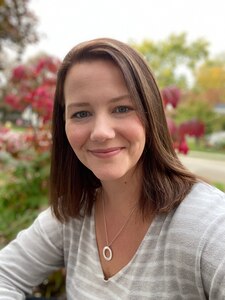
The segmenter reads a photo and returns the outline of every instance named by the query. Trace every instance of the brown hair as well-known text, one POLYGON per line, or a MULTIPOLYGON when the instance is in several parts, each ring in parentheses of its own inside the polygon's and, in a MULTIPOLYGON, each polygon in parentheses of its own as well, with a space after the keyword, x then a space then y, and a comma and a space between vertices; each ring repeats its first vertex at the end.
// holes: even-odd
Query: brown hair
POLYGON ((67 139, 65 131, 64 108, 65 103, 64 94, 64 85, 67 74, 73 65, 79 62, 98 59, 108 59, 112 61, 119 67, 122 72, 132 99, 134 100, 139 115, 144 125, 146 132, 146 144, 141 159, 143 167, 143 178, 142 191, 140 199, 140 207, 143 213, 146 217, 151 213, 163 213, 168 212, 178 205, 184 198, 190 190, 192 186, 197 180, 195 176, 185 169, 177 157, 172 142, 168 129, 162 99, 158 87, 150 69, 143 58, 133 49, 128 45, 116 40, 104 38, 88 41, 80 44, 73 48, 66 56, 59 70, 57 80, 54 104, 52 130, 52 136, 53 142, 51 160, 50 189, 50 201, 54 214, 60 221, 64 221, 71 217, 78 217, 82 211, 90 214, 93 205, 96 188, 100 187, 101 183, 95 175, 78 160, 67 139))

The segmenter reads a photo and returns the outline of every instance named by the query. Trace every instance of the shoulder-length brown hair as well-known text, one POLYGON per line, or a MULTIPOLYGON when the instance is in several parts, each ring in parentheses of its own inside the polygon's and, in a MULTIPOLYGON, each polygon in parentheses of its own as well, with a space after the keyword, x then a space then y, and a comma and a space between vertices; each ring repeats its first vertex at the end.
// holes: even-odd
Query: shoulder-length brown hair
POLYGON ((130 94, 137 108, 137 111, 142 121, 146 131, 146 143, 144 151, 141 158, 141 162, 143 166, 143 175, 142 190, 140 200, 140 207, 143 213, 146 218, 152 212, 157 213, 168 212, 178 205, 190 190, 192 186, 196 181, 195 176, 186 170, 180 162, 175 152, 168 129, 162 99, 158 87, 151 71, 143 58, 133 49, 128 45, 116 40, 104 38, 88 41, 80 44, 72 49, 66 56, 59 70, 57 80, 54 104, 52 130, 52 140, 53 138, 51 161, 50 188, 50 201, 54 214, 60 221, 64 221, 71 217, 78 217, 82 211, 90 214, 94 201, 95 190, 102 185, 94 174, 81 163, 76 156, 69 143, 66 136, 64 115, 65 111, 64 86, 66 76, 71 67, 75 64, 79 62, 98 59, 107 59, 112 61, 119 67, 122 72, 130 94))

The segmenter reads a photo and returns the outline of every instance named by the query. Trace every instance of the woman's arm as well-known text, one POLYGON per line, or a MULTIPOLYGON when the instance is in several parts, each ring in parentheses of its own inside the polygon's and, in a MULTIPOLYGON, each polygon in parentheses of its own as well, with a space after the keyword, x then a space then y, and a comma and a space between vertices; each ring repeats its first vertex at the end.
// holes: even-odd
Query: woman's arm
POLYGON ((63 254, 63 247, 62 226, 52 215, 50 209, 45 210, 47 211, 42 212, 32 225, 27 229, 18 234, 17 238, 0 251, 0 300, 13 300, 17 299, 20 300, 25 299, 25 293, 31 293, 32 288, 38 285, 51 273, 64 265, 63 254))
POLYGON ((207 296, 207 299, 214 300, 220 300, 225 299, 225 215, 221 213, 221 216, 216 217, 207 227, 199 245, 199 250, 200 255, 198 256, 197 265, 200 271, 203 286, 207 296))

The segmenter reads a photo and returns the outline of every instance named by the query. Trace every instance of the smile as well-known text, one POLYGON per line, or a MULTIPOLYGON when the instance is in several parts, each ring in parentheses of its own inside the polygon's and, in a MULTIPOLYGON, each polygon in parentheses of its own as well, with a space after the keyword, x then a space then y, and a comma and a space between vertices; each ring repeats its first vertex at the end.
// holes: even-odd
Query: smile
POLYGON ((97 149, 89 150, 90 153, 95 156, 99 158, 109 158, 114 156, 120 153, 124 148, 125 147, 116 147, 112 148, 102 149, 97 149))

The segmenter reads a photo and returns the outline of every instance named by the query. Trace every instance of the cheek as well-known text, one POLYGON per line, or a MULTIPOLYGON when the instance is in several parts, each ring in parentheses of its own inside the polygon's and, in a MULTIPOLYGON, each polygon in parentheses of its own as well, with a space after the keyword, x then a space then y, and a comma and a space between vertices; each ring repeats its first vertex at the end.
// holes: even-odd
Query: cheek
POLYGON ((123 127, 124 133, 124 135, 126 135, 128 139, 134 142, 136 142, 140 144, 145 144, 146 138, 146 134, 145 129, 142 124, 141 122, 138 118, 134 118, 132 122, 130 122, 123 127))
POLYGON ((65 129, 67 137, 67 138, 70 144, 74 150, 75 150, 83 146, 86 141, 88 137, 88 136, 87 132, 83 129, 79 127, 71 125, 71 124, 66 125, 65 129))

